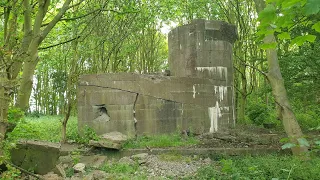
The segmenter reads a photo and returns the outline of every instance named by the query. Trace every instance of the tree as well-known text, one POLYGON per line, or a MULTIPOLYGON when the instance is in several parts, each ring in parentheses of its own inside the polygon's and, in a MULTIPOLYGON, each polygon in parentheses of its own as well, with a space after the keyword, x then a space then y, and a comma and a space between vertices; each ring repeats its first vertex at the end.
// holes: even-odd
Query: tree
MULTIPOLYGON (((276 38, 274 34, 276 32, 280 32, 284 29, 287 30, 291 28, 295 23, 296 18, 300 19, 302 14, 293 14, 298 5, 301 9, 306 3, 309 7, 311 2, 312 5, 320 7, 318 2, 310 0, 306 1, 300 1, 292 0, 284 1, 274 0, 268 1, 270 4, 264 2, 264 0, 255 0, 256 9, 259 14, 260 26, 260 34, 262 35, 264 44, 261 46, 266 50, 266 54, 268 65, 268 72, 266 76, 272 88, 272 92, 276 102, 279 107, 280 107, 283 125, 291 143, 296 145, 291 148, 294 155, 302 155, 308 151, 308 147, 304 146, 301 142, 305 142, 301 129, 297 121, 287 96, 287 93, 282 76, 278 60, 277 48, 277 43, 276 38), (281 11, 278 15, 276 12, 280 10, 281 11)), ((305 36, 301 36, 300 38, 293 39, 292 42, 297 42, 302 43, 306 41, 314 41, 313 36, 309 35, 305 36)), ((290 39, 287 32, 282 32, 282 37, 290 39)), ((320 9, 319 8, 312 13, 318 13, 320 9)), ((307 8, 306 14, 309 13, 307 8)), ((281 38, 281 35, 277 36, 281 38)))
POLYGON ((10 96, 17 83, 17 78, 22 68, 21 80, 20 79, 16 106, 24 111, 28 107, 30 94, 31 92, 34 71, 39 60, 38 53, 38 48, 50 32, 61 19, 68 9, 71 7, 80 5, 83 1, 75 2, 70 6, 72 0, 67 0, 62 3, 60 2, 52 2, 49 0, 39 0, 35 2, 27 0, 20 0, 14 1, 8 0, 3 4, 1 4, 3 8, 3 40, 1 40, 0 59, 0 102, 1 106, 0 113, 0 123, 1 143, 5 136, 7 125, 7 114, 9 105, 12 101, 10 96))

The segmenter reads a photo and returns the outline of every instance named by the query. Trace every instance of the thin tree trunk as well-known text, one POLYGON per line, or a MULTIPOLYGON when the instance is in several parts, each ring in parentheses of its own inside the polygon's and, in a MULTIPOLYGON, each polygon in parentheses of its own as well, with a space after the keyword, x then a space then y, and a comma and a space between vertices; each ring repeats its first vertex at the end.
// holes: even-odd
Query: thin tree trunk
MULTIPOLYGON (((66 135, 67 127, 67 123, 70 117, 70 113, 71 113, 72 106, 71 102, 68 102, 67 104, 67 108, 65 114, 64 120, 62 122, 62 136, 61 143, 65 143, 67 139, 66 135)), ((72 98, 68 99, 71 100, 71 99, 72 98)))
MULTIPOLYGON (((270 49, 266 49, 266 53, 268 65, 268 69, 267 78, 272 88, 272 93, 275 99, 276 103, 280 106, 281 110, 282 121, 284 126, 285 131, 289 138, 291 143, 298 145, 298 139, 303 138, 303 134, 294 114, 287 96, 287 92, 284 85, 284 81, 282 77, 278 60, 277 50, 274 48, 270 49)), ((304 146, 296 146, 291 148, 294 155, 302 155, 308 151, 308 148, 304 146)), ((261 12, 265 6, 265 2, 262 0, 255 0, 257 12, 261 12)), ((264 38, 264 43, 272 43, 276 42, 275 36, 272 33, 264 38)))

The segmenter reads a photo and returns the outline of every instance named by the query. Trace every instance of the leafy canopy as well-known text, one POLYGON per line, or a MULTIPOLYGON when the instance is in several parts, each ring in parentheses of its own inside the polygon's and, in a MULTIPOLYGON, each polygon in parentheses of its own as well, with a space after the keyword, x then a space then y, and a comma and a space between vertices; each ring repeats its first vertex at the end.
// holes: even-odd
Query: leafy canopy
MULTIPOLYGON (((320 32, 320 23, 318 19, 311 17, 318 14, 320 10, 320 0, 266 0, 266 6, 259 14, 258 19, 260 23, 259 26, 259 30, 257 34, 259 36, 259 40, 270 34, 276 34, 278 39, 283 40, 291 40, 291 45, 295 45, 302 46, 305 42, 309 42, 313 43, 316 39, 316 36, 310 33, 303 33, 300 35, 293 38, 290 33, 293 28, 298 25, 311 26, 316 32, 320 32)), ((273 43, 271 44, 264 44, 260 46, 263 49, 275 48, 277 44, 273 43)))

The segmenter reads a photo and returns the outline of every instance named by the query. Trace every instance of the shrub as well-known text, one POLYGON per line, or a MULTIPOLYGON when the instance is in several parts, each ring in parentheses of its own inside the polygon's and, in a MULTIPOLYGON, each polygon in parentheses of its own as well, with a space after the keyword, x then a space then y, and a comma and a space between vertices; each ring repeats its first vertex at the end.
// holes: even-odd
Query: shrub
POLYGON ((16 124, 22 120, 23 120, 24 116, 24 112, 19 109, 20 108, 10 107, 8 110, 8 121, 9 123, 13 123, 16 124))
POLYGON ((310 110, 304 113, 296 113, 296 116, 297 120, 301 126, 301 128, 305 129, 315 128, 319 126, 320 124, 320 116, 314 111, 310 111, 310 110))
POLYGON ((196 176, 190 178, 193 179, 255 179, 259 180, 270 179, 311 179, 317 179, 320 175, 320 158, 315 158, 309 161, 304 161, 294 157, 290 156, 266 155, 267 156, 250 157, 252 156, 244 157, 236 157, 222 160, 211 165, 206 167, 200 168, 196 176))
POLYGON ((257 102, 258 103, 251 104, 248 106, 247 111, 246 110, 247 115, 252 122, 257 125, 262 125, 263 123, 270 122, 275 122, 275 119, 276 121, 274 114, 271 112, 274 111, 265 104, 257 102))

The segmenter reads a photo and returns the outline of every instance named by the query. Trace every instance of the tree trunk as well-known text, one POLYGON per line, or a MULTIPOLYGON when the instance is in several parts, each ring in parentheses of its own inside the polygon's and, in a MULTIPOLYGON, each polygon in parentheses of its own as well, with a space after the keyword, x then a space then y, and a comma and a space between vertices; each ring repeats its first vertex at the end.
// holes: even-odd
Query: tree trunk
MULTIPOLYGON (((308 148, 304 146, 299 146, 298 140, 299 138, 303 138, 303 134, 299 125, 293 112, 287 96, 287 92, 284 85, 284 81, 282 77, 278 60, 277 50, 274 48, 270 49, 266 49, 266 53, 268 65, 268 69, 267 78, 272 88, 272 93, 275 99, 276 103, 280 106, 281 110, 282 121, 284 126, 285 131, 288 136, 291 143, 298 145, 292 148, 291 148, 294 155, 304 155, 308 150, 308 148)), ((265 6, 265 2, 262 0, 255 0, 256 8, 258 13, 262 11, 265 6)), ((276 42, 275 36, 272 33, 264 38, 264 43, 272 43, 276 42)))
POLYGON ((240 70, 241 83, 241 87, 240 91, 241 91, 240 95, 240 99, 239 103, 240 103, 238 114, 239 122, 245 122, 245 113, 247 98, 247 80, 245 76, 246 74, 246 67, 242 65, 241 64, 239 68, 240 70))
POLYGON ((67 104, 67 108, 65 114, 64 120, 62 122, 62 134, 61 143, 65 143, 67 139, 66 137, 67 125, 68 120, 69 120, 72 107, 72 106, 71 102, 68 102, 67 104))
MULTIPOLYGON (((18 92, 18 96, 16 104, 16 108, 17 107, 24 111, 27 110, 27 109, 29 105, 29 101, 32 89, 33 81, 33 77, 36 66, 38 62, 37 57, 34 57, 34 60, 28 61, 30 62, 25 62, 23 69, 23 74, 20 83, 19 91, 18 92)), ((35 54, 34 56, 36 56, 35 54)))
POLYGON ((0 157, 3 156, 3 148, 2 148, 5 137, 7 130, 8 121, 7 120, 7 116, 9 104, 9 96, 7 91, 5 87, 8 82, 5 76, 6 76, 6 74, 2 69, 0 72, 0 147, 1 145, 0 152, 0 157))
MULTIPOLYGON (((24 37, 25 35, 26 42, 21 49, 28 49, 27 53, 27 57, 22 61, 24 61, 22 78, 20 84, 17 101, 16 107, 20 108, 20 109, 25 111, 28 107, 32 88, 33 77, 36 66, 38 62, 38 48, 39 46, 49 33, 62 17, 68 9, 70 4, 72 0, 66 0, 63 4, 58 13, 54 17, 46 26, 42 31, 41 27, 43 23, 43 20, 46 15, 48 8, 50 4, 50 1, 39 1, 39 6, 33 24, 33 28, 31 33, 25 32, 24 37), (29 35, 32 35, 31 40, 29 36, 29 35)), ((31 29, 31 17, 30 4, 28 0, 24 0, 23 2, 25 14, 24 12, 24 20, 26 25, 31 29)), ((18 58, 16 61, 20 62, 18 58)))

